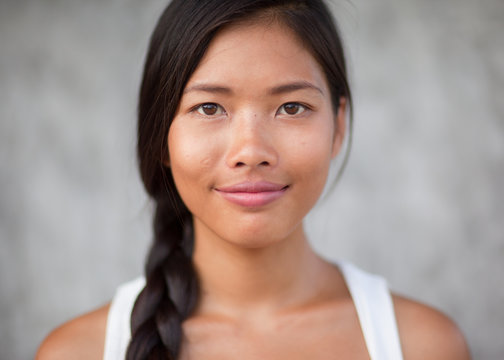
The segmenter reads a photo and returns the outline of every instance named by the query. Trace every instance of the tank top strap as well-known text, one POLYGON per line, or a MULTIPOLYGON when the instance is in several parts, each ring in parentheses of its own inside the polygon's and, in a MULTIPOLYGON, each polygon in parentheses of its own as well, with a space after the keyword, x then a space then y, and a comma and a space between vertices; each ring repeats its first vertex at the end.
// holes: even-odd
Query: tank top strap
POLYGON ((112 300, 108 314, 106 332, 104 354, 103 360, 112 360, 125 359, 127 347, 131 338, 130 322, 131 314, 136 298, 145 285, 145 280, 142 276, 136 279, 120 286, 117 290, 112 300))
POLYGON ((350 263, 344 262, 337 262, 342 273, 356 308, 358 316, 366 344, 371 360, 401 360, 403 359, 392 299, 385 279, 379 276, 367 273, 350 263))

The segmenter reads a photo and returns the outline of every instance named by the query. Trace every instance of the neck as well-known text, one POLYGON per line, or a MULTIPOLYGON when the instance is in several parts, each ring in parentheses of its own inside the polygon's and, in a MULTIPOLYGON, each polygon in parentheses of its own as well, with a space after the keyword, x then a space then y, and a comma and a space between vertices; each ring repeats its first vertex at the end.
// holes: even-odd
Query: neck
POLYGON ((200 282, 200 301, 195 313, 217 313, 235 316, 260 312, 269 312, 304 303, 316 296, 325 288, 323 282, 327 280, 322 274, 327 274, 328 265, 314 253, 308 242, 301 225, 286 239, 258 248, 247 248, 231 242, 218 238, 215 234, 202 231, 196 222, 195 227, 195 244, 193 258, 200 282))

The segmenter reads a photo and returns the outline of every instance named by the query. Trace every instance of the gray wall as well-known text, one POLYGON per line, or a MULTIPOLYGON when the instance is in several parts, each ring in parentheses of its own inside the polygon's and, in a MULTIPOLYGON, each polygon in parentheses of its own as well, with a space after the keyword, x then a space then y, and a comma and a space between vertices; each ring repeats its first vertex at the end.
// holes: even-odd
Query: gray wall
MULTIPOLYGON (((466 334, 476 359, 504 359, 504 190, 504 2, 500 0, 380 0, 342 0, 334 6, 346 39, 355 98, 355 141, 348 169, 340 183, 309 217, 307 227, 316 249, 330 259, 346 258, 371 271, 385 275, 395 290, 440 308, 454 318, 466 334)), ((136 94, 147 40, 164 0, 123 1, 1 0, 0 11, 0 359, 29 359, 44 336, 57 324, 109 301, 117 284, 139 274, 150 237, 150 206, 143 192, 135 169, 134 142, 136 94)))

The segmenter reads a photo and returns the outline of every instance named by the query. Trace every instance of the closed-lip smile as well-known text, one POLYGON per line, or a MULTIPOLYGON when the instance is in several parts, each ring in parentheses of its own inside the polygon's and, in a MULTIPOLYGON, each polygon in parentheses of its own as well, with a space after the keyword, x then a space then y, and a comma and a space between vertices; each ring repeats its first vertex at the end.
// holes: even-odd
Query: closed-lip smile
POLYGON ((251 208, 264 206, 282 197, 289 186, 284 184, 279 184, 266 181, 258 181, 256 182, 247 181, 227 186, 213 188, 227 200, 241 206, 251 208))

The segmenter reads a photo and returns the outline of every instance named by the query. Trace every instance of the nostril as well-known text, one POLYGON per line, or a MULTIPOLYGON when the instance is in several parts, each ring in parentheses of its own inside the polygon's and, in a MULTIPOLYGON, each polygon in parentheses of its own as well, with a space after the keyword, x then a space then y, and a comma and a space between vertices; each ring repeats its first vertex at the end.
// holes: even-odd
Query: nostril
MULTIPOLYGON (((246 162, 242 162, 240 161, 235 163, 235 167, 242 167, 247 165, 247 163, 246 162)), ((258 166, 268 166, 271 164, 267 161, 263 161, 259 163, 258 166)))

